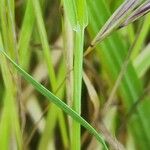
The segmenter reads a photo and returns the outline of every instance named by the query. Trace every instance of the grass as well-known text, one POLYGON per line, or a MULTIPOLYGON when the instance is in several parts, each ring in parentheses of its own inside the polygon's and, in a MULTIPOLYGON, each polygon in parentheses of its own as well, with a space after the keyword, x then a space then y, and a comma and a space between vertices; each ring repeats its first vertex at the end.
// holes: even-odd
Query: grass
POLYGON ((0 149, 4 150, 9 149, 37 149, 41 150, 46 149, 69 149, 73 150, 86 149, 137 149, 146 150, 150 147, 149 122, 149 104, 149 71, 150 65, 149 58, 150 54, 149 47, 149 13, 149 1, 137 1, 133 0, 124 2, 121 0, 117 1, 105 0, 80 0, 73 1, 66 0, 60 1, 56 0, 42 1, 27 0, 29 1, 0 0, 0 79, 1 98, 0 107, 0 149))

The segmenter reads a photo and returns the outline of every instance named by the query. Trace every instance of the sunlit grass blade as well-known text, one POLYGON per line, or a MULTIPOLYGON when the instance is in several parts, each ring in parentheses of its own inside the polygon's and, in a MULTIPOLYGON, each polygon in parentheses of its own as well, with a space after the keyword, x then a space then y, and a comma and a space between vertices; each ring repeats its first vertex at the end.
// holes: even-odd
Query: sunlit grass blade
POLYGON ((80 115, 70 108, 61 100, 53 94, 43 86, 35 80, 27 73, 16 64, 1 48, 1 54, 5 55, 6 57, 16 69, 23 77, 24 79, 33 85, 36 90, 46 97, 52 102, 64 111, 69 115, 75 120, 82 125, 93 135, 94 135, 97 140, 102 143, 104 147, 106 150, 108 149, 104 141, 103 137, 99 134, 97 132, 90 124, 83 119, 80 115))
POLYGON ((142 77, 146 72, 149 68, 150 66, 150 44, 148 44, 144 50, 136 57, 133 64, 134 64, 136 71, 139 77, 142 77))
POLYGON ((64 7, 70 22, 74 31, 78 31, 78 28, 80 31, 80 28, 85 28, 87 26, 88 22, 87 8, 86 1, 84 0, 63 0, 64 7))
MULTIPOLYGON (((3 134, 8 136, 8 138, 5 137, 1 146, 0 149, 4 149, 2 147, 6 145, 4 144, 9 144, 10 137, 12 136, 14 140, 14 145, 20 149, 22 149, 22 140, 21 127, 21 123, 23 123, 23 118, 22 116, 20 121, 19 118, 22 114, 21 103, 19 100, 17 102, 17 94, 18 96, 20 95, 19 91, 15 90, 19 87, 19 83, 18 76, 14 70, 14 69, 8 67, 6 58, 1 57, 0 62, 1 60, 2 80, 4 80, 4 93, 7 95, 4 104, 4 112, 7 111, 7 115, 4 122, 2 124, 7 127, 3 128, 6 129, 3 133, 3 134), (8 108, 7 104, 12 106, 10 107, 12 108, 8 108), (18 114, 19 110, 20 108, 20 114, 19 112, 18 114), (10 125, 5 125, 8 123, 10 125), (16 79, 14 82, 14 78, 16 79)), ((16 47, 16 41, 17 43, 16 35, 15 16, 15 4, 14 0, 7 1, 5 0, 1 0, 0 3, 0 27, 1 25, 0 32, 0 47, 4 47, 9 54, 16 60, 18 59, 18 55, 16 47)), ((4 129, 0 130, 3 131, 3 130, 4 129)), ((4 113, 3 116, 5 115, 4 113)))
POLYGON ((88 149, 86 150, 105 149, 113 149, 117 150, 128 149, 136 149, 147 150, 150 146, 150 136, 149 132, 150 120, 150 92, 150 63, 149 59, 150 55, 150 31, 150 0, 25 0, 0 0, 0 100, 0 149, 24 149, 53 150, 57 149, 72 150, 88 149), (91 50, 95 50, 90 55, 86 56, 91 50))
POLYGON ((46 31, 43 18, 42 16, 42 12, 41 7, 39 1, 36 1, 32 0, 32 6, 33 4, 34 13, 36 18, 38 29, 38 33, 39 31, 40 38, 42 45, 44 56, 48 70, 49 77, 52 87, 53 91, 55 91, 56 85, 56 80, 55 73, 52 62, 51 53, 49 45, 46 31))
POLYGON ((150 18, 150 15, 147 15, 144 20, 143 24, 141 26, 137 37, 134 37, 138 39, 137 40, 133 48, 131 56, 131 59, 134 60, 137 56, 144 45, 145 43, 145 41, 147 37, 150 26, 149 22, 150 18))
MULTIPOLYGON (((88 19, 87 10, 86 0, 63 0, 64 4, 65 12, 72 26, 72 28, 75 32, 74 52, 74 56, 73 77, 73 86, 74 84, 73 93, 73 109, 79 114, 81 114, 81 97, 82 91, 81 93, 82 85, 82 73, 83 55, 84 36, 84 30, 88 23, 88 19)), ((72 126, 71 141, 71 149, 74 150, 79 150, 81 145, 80 143, 81 133, 80 124, 79 124, 73 120, 72 126)))
POLYGON ((19 57, 19 62, 21 66, 22 67, 27 69, 28 67, 30 55, 31 51, 29 50, 30 40, 33 30, 34 22, 35 22, 35 18, 33 8, 32 2, 33 1, 29 0, 27 2, 26 10, 25 8, 25 13, 22 24, 21 29, 19 35, 18 47, 19 57), (24 57, 25 56, 27 57, 24 57))

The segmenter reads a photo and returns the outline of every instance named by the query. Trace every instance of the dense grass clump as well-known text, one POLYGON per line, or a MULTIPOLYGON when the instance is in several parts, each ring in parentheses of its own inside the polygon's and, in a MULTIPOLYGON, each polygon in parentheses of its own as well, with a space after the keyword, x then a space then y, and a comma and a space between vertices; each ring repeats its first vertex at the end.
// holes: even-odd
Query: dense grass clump
POLYGON ((18 0, 0 0, 0 95, 1 99, 0 104, 0 150, 15 149, 63 150, 78 150, 83 149, 87 150, 108 149, 122 150, 127 149, 133 149, 148 150, 150 146, 149 123, 150 107, 149 84, 150 53, 149 32, 150 26, 149 21, 150 1, 148 0, 77 0, 28 0, 24 1, 18 0))

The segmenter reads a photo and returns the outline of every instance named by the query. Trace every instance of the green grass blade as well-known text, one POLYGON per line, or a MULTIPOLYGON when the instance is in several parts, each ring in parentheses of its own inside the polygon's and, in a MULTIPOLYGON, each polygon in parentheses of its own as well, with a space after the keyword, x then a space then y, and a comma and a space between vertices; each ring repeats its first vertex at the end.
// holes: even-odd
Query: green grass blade
POLYGON ((87 8, 86 1, 84 0, 63 0, 64 4, 63 2, 65 10, 68 17, 73 29, 76 31, 78 31, 78 29, 83 28, 85 28, 87 26, 88 22, 87 8))
POLYGON ((28 74, 15 63, 2 49, 1 51, 13 65, 17 70, 23 77, 26 80, 33 85, 36 90, 39 91, 39 92, 50 100, 56 105, 64 111, 69 115, 75 120, 82 125, 93 135, 94 135, 97 140, 102 143, 104 147, 106 150, 108 149, 101 135, 98 133, 97 132, 90 124, 83 119, 80 115, 70 108, 63 102, 57 97, 48 90, 43 86, 35 80, 28 74))
MULTIPOLYGON (((114 83, 116 79, 121 68, 123 62, 127 53, 128 48, 124 45, 127 44, 124 40, 123 42, 118 34, 114 33, 110 38, 101 43, 101 45, 97 47, 97 53, 99 56, 103 66, 108 76, 109 80, 108 82, 114 83)), ((122 98, 124 105, 126 109, 130 109, 130 108, 133 104, 143 92, 143 89, 141 85, 141 81, 138 79, 134 69, 131 63, 129 63, 128 67, 123 80, 122 81, 118 92, 119 94, 122 98)), ((97 1, 88 0, 89 12, 89 19, 90 17, 89 24, 89 33, 90 33, 92 37, 96 34, 98 33, 100 27, 106 22, 107 18, 109 18, 110 12, 108 11, 108 7, 107 3, 103 0, 104 1, 100 1, 96 0, 97 1), (103 17, 100 17, 99 14, 104 14, 103 17)), ((129 125, 131 130, 130 130, 134 136, 136 144, 139 143, 141 149, 146 149, 145 145, 149 145, 150 137, 148 133, 146 132, 148 124, 149 124, 150 120, 145 118, 146 117, 142 117, 142 115, 146 110, 141 108, 139 105, 137 113, 136 113, 134 117, 130 120, 129 125)))
POLYGON ((133 63, 135 67, 137 73, 139 77, 142 77, 146 72, 149 68, 150 66, 150 44, 148 44, 144 50, 138 55, 134 61, 134 63, 133 63))
POLYGON ((39 1, 32 0, 33 10, 34 8, 34 13, 36 17, 38 29, 42 45, 44 56, 47 66, 49 75, 49 79, 50 79, 53 91, 55 91, 56 86, 57 88, 55 73, 52 62, 51 53, 48 41, 48 39, 44 23, 42 15, 42 12, 41 7, 39 1))
POLYGON ((131 57, 133 61, 135 57, 136 58, 139 52, 144 44, 144 42, 148 34, 148 32, 150 28, 149 22, 150 18, 150 15, 149 15, 145 17, 144 21, 139 33, 138 38, 134 47, 132 51, 131 57))
POLYGON ((19 35, 18 47, 19 55, 19 62, 21 66, 22 67, 27 69, 28 67, 27 68, 29 61, 28 61, 30 57, 30 52, 28 48, 29 48, 30 41, 31 35, 33 31, 34 21, 35 23, 35 18, 33 8, 32 2, 33 1, 29 0, 27 2, 27 4, 24 17, 23 20, 21 28, 19 35), (27 57, 24 57, 25 56, 27 57))
MULTIPOLYGON (((81 97, 82 81, 82 72, 83 56, 83 46, 84 34, 84 30, 82 30, 75 33, 76 38, 75 41, 74 63, 74 69, 73 76, 74 80, 73 99, 73 109, 79 114, 81 114, 81 97)), ((81 133, 80 124, 76 122, 73 119, 72 130, 72 137, 71 142, 72 150, 79 150, 80 148, 80 141, 81 133)))
MULTIPOLYGON (((73 1, 68 0, 64 0, 63 3, 64 4, 65 12, 68 17, 73 29, 75 32, 74 59, 74 78, 73 76, 74 80, 73 102, 73 109, 79 114, 81 114, 81 98, 82 80, 82 74, 83 54, 84 36, 84 28, 87 26, 88 22, 87 8, 86 1, 84 0, 71 0, 73 1)), ((79 150, 81 145, 80 143, 81 133, 80 124, 76 122, 73 120, 72 128, 71 145, 71 149, 74 150, 79 150)))
MULTIPOLYGON (((38 30, 39 35, 41 42, 44 55, 44 56, 46 63, 48 71, 50 83, 51 83, 52 90, 54 93, 57 88, 57 83, 55 73, 54 67, 52 61, 52 57, 50 48, 49 44, 46 30, 43 17, 42 14, 42 10, 40 4, 40 3, 41 2, 37 1, 32 0, 33 10, 34 10, 34 14, 36 18, 38 30)), ((46 148, 49 141, 50 136, 48 136, 52 134, 51 133, 46 131, 49 129, 49 125, 51 124, 51 121, 47 121, 46 124, 43 135, 42 135, 39 146, 39 149, 45 149, 45 146, 46 148), (46 142, 47 144, 45 144, 46 142)), ((57 107, 54 105, 53 104, 54 109, 53 107, 54 112, 56 111, 57 112, 57 107)), ((59 114, 55 116, 57 117, 59 117, 57 116, 61 114, 56 113, 59 114)), ((54 125, 55 127, 55 123, 56 123, 55 121, 54 125)), ((53 119, 55 120, 58 118, 53 119)), ((61 113, 60 110, 59 113, 61 113)), ((51 114, 52 116, 53 114, 53 113, 51 114)), ((47 119, 49 120, 48 117, 47 119)), ((53 131, 52 129, 51 131, 53 131)))
MULTIPOLYGON (((8 136, 10 137, 12 136, 13 137, 15 142, 15 146, 19 148, 17 149, 21 149, 22 147, 22 139, 20 123, 19 119, 18 112, 19 105, 16 105, 17 95, 18 94, 19 95, 20 93, 16 90, 19 86, 18 87, 19 83, 18 77, 15 70, 9 68, 7 64, 7 60, 4 59, 6 58, 1 57, 1 63, 2 73, 3 79, 5 83, 5 91, 8 96, 7 97, 5 100, 9 102, 4 102, 4 104, 9 103, 10 106, 11 104, 11 109, 9 109, 6 105, 4 106, 7 111, 9 119, 7 123, 11 124, 8 126, 6 125, 6 121, 4 124, 8 127, 8 136), (14 77, 16 77, 16 81, 14 81, 14 77)), ((18 57, 16 45, 16 34, 15 27, 16 29, 15 22, 15 4, 14 0, 6 1, 8 0, 1 0, 0 3, 0 24, 1 28, 0 39, 0 46, 5 48, 10 55, 15 59, 17 60, 18 57)), ((4 140, 8 145, 9 143, 10 138, 4 140)), ((7 130, 3 131, 6 132, 7 132, 7 130)))

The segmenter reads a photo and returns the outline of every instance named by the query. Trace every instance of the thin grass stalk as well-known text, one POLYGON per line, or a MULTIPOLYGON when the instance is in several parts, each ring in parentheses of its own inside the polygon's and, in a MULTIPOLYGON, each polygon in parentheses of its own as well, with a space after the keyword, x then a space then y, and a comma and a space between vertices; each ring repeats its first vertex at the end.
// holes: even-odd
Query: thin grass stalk
MULTIPOLYGON (((10 98, 11 100, 10 105, 12 106, 10 112, 9 112, 11 128, 12 133, 9 133, 9 136, 13 136, 13 138, 15 138, 16 144, 20 150, 22 146, 22 140, 21 133, 20 122, 18 114, 19 109, 18 104, 20 104, 19 99, 19 92, 17 92, 17 88, 19 87, 19 80, 17 73, 11 68, 9 68, 7 62, 6 63, 4 59, 2 59, 2 62, 7 65, 3 68, 3 66, 2 65, 2 70, 5 69, 5 70, 8 74, 7 79, 8 80, 7 83, 10 87, 8 89, 5 83, 6 91, 6 93, 12 98, 10 98), (14 82, 14 78, 18 80, 14 82), (16 101, 17 100, 19 101, 16 101)), ((4 47, 11 55, 14 59, 17 59, 16 39, 15 26, 15 18, 14 16, 15 12, 14 4, 14 0, 9 1, 9 2, 6 0, 1 0, 0 3, 1 3, 0 8, 0 17, 1 23, 0 21, 1 27, 2 37, 2 41, 0 42, 4 47)), ((3 76, 3 80, 6 75, 4 72, 3 76)), ((8 100, 10 99, 5 99, 8 100)), ((8 140, 10 139, 5 139, 8 140)))
POLYGON ((28 0, 26 5, 27 5, 26 7, 24 16, 22 24, 19 35, 19 39, 17 47, 19 55, 19 62, 21 66, 27 70, 28 70, 30 56, 31 54, 31 50, 30 52, 29 47, 30 39, 33 31, 34 21, 35 23, 35 18, 32 2, 31 0, 28 0), (25 56, 27 57, 24 57, 25 56))
MULTIPOLYGON (((74 84, 73 101, 73 109, 79 114, 81 114, 81 97, 82 81, 82 73, 83 55, 83 49, 84 33, 84 29, 78 30, 80 31, 75 32, 75 43, 74 60, 74 84)), ((80 124, 75 121, 73 121, 72 126, 72 139, 71 146, 72 150, 78 150, 80 149, 80 145, 81 131, 80 124)))
MULTIPOLYGON (((73 79, 73 88, 74 86, 73 93, 73 108, 80 116, 81 112, 81 98, 82 80, 82 72, 83 54, 84 30, 88 23, 87 10, 86 1, 84 0, 74 0, 70 1, 68 0, 64 0, 64 6, 66 13, 67 17, 68 17, 71 24, 72 28, 75 32, 74 58, 73 79)), ((71 145, 71 149, 74 150, 79 150, 80 148, 81 142, 80 144, 81 132, 80 124, 76 122, 73 120, 72 126, 71 145)))
MULTIPOLYGON (((32 0, 33 7, 37 21, 38 29, 39 32, 42 45, 44 56, 47 66, 48 69, 49 79, 51 83, 53 93, 54 92, 55 92, 57 88, 57 82, 55 74, 55 72, 52 61, 52 57, 49 44, 48 41, 48 39, 42 15, 42 11, 40 5, 41 4, 37 1, 32 0)), ((49 130, 49 125, 51 124, 51 120, 49 120, 53 117, 55 117, 54 119, 54 123, 52 128, 54 128, 55 124, 56 124, 56 120, 58 116, 59 115, 63 116, 59 113, 63 113, 62 112, 57 110, 59 109, 54 105, 52 104, 53 108, 52 106, 53 110, 52 108, 49 112, 48 118, 49 117, 48 122, 47 120, 43 135, 41 138, 39 145, 39 149, 46 149, 46 148, 48 145, 49 139, 52 134, 53 133, 47 131, 53 131, 55 130, 49 130), (54 112, 56 112, 56 116, 53 115, 54 112)), ((62 121, 62 118, 61 119, 62 121)))
POLYGON ((129 65, 131 54, 133 50, 133 48, 136 43, 139 36, 137 36, 137 39, 136 37, 133 43, 129 49, 124 61, 121 67, 121 69, 116 80, 111 92, 110 91, 110 95, 104 106, 103 111, 102 109, 102 114, 105 119, 104 115, 106 115, 109 110, 110 107, 113 102, 115 95, 120 85, 122 80, 123 80, 124 76, 126 73, 128 65, 129 65))
MULTIPOLYGON (((15 18, 15 1, 13 0, 6 0, 6 5, 8 13, 7 16, 8 28, 9 38, 10 36, 9 42, 11 43, 9 43, 11 47, 14 57, 18 63, 19 59, 19 58, 17 46, 17 37, 16 33, 15 18)), ((20 114, 21 122, 18 117, 18 123, 21 123, 21 127, 22 133, 23 133, 25 125, 25 117, 23 104, 20 98, 21 98, 21 80, 18 74, 14 72, 13 71, 13 75, 16 79, 16 81, 14 82, 16 86, 16 102, 14 106, 14 109, 16 106, 17 115, 18 113, 20 114)), ((16 129, 16 135, 18 131, 16 129)), ((17 116, 19 117, 20 116, 16 115, 17 116)), ((19 136, 18 139, 20 139, 19 136)), ((17 119, 16 120, 17 122, 17 119)))
MULTIPOLYGON (((65 66, 65 62, 64 57, 61 61, 61 62, 58 73, 57 80, 59 85, 57 91, 56 89, 56 93, 58 93, 58 95, 62 100, 65 94, 65 82, 67 74, 65 66)), ((58 117, 58 121, 60 129, 62 140, 64 145, 64 149, 68 149, 69 147, 69 140, 67 126, 66 119, 65 121, 63 113, 61 109, 58 109, 58 113, 59 113, 58 117)))
MULTIPOLYGON (((64 55, 66 67, 66 96, 67 104, 71 107, 72 107, 73 97, 73 52, 74 42, 73 44, 74 39, 73 36, 74 38, 74 33, 71 26, 66 14, 65 15, 63 20, 62 20, 63 36, 64 51, 64 55)), ((69 128, 69 134, 71 138, 71 130, 72 130, 71 128, 72 122, 70 118, 68 118, 69 128)))
POLYGON ((134 60, 137 56, 141 49, 144 44, 144 42, 148 34, 148 32, 150 28, 149 22, 150 18, 150 15, 149 15, 145 17, 143 24, 141 27, 140 31, 139 36, 135 45, 133 48, 133 50, 131 56, 132 60, 134 60))
MULTIPOLYGON (((0 130, 4 132, 0 132, 0 149, 7 149, 7 148, 9 145, 9 141, 12 136, 15 138, 16 146, 19 148, 17 149, 22 149, 22 136, 20 126, 19 118, 18 113, 18 109, 16 103, 16 89, 14 86, 13 78, 9 66, 8 68, 8 63, 6 59, 2 56, 0 56, 0 61, 2 73, 3 78, 5 87, 5 95, 3 101, 3 106, 4 108, 2 112, 2 116, 0 124, 0 130), (12 134, 12 130, 13 132, 15 134, 12 134)), ((3 47, 1 38, 1 34, 0 37, 0 46, 3 47)))
POLYGON ((149 60, 150 56, 150 42, 143 50, 136 58, 135 60, 134 58, 133 64, 137 73, 139 77, 140 78, 144 76, 150 66, 150 58, 149 60))
POLYGON ((48 39, 46 31, 44 24, 44 21, 43 20, 41 7, 39 1, 36 1, 32 0, 33 7, 37 22, 38 30, 40 35, 40 39, 42 44, 43 52, 46 63, 48 70, 49 78, 51 82, 51 85, 54 92, 55 90, 57 85, 56 80, 54 68, 52 62, 51 53, 48 41, 48 39))

